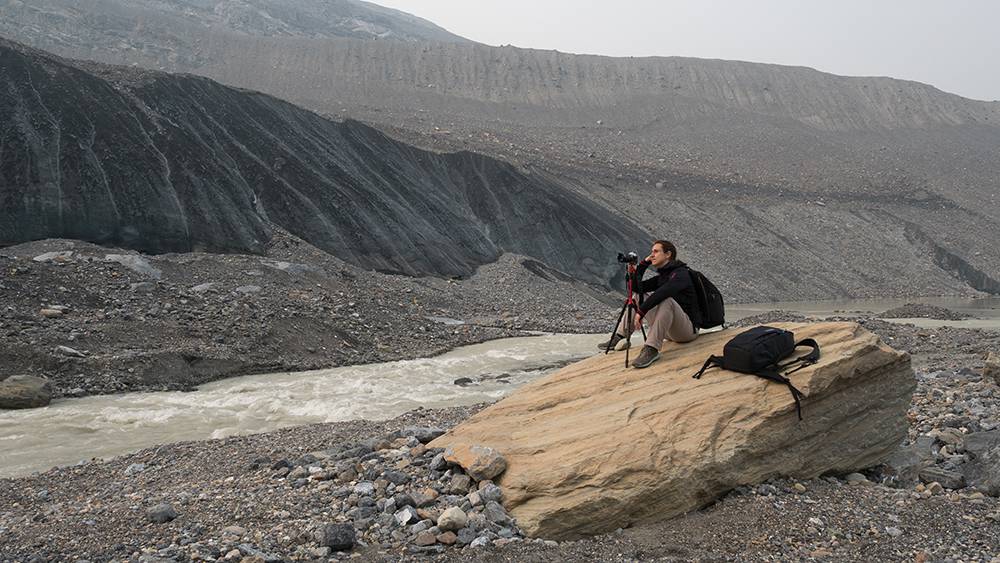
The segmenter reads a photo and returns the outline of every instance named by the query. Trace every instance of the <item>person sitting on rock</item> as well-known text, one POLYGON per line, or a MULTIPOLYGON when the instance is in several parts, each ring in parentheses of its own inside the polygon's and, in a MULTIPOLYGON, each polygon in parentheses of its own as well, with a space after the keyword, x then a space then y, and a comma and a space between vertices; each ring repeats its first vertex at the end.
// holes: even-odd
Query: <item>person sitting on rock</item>
MULTIPOLYGON (((634 368, 645 368, 660 358, 660 348, 664 339, 684 343, 694 340, 697 336, 696 322, 701 318, 690 272, 685 263, 677 259, 677 249, 670 241, 658 240, 653 243, 650 254, 637 265, 635 279, 640 280, 635 291, 641 303, 632 324, 633 331, 639 328, 645 318, 649 328, 642 351, 633 362, 634 368), (650 264, 658 271, 656 276, 643 281, 643 275, 650 264)), ((627 319, 623 317, 610 342, 606 341, 600 345, 600 349, 614 348, 625 338, 627 319)))

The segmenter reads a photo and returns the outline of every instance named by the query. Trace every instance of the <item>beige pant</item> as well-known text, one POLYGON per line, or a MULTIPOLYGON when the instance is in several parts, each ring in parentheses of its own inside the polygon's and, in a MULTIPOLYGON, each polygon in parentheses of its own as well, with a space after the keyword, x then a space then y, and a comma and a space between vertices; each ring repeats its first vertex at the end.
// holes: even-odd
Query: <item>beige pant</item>
MULTIPOLYGON (((668 298, 647 312, 643 319, 648 326, 647 337, 645 345, 660 349, 664 339, 682 343, 689 342, 697 338, 697 332, 694 328, 691 320, 676 301, 672 298, 668 298)), ((625 335, 627 328, 626 324, 628 320, 623 318, 617 330, 618 334, 625 335)), ((633 330, 639 330, 638 326, 633 326, 633 330)))

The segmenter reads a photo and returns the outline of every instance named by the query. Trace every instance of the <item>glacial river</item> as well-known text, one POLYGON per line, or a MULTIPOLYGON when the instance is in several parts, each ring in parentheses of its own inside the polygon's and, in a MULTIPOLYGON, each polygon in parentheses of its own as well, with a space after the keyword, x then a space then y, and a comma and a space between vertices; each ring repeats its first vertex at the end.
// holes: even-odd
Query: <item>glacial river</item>
MULTIPOLYGON (((420 406, 431 408, 463 405, 499 399, 522 384, 547 374, 564 364, 597 353, 595 345, 604 335, 550 335, 505 339, 463 347, 438 357, 306 372, 270 374, 235 378, 204 385, 194 392, 135 393, 55 401, 47 408, 18 411, 0 411, 0 477, 23 475, 96 457, 105 458, 164 443, 264 432, 288 426, 359 419, 388 419, 420 406), (476 380, 476 385, 458 386, 453 382, 464 377, 476 380)), ((937 298, 922 300, 862 300, 760 304, 731 306, 726 313, 730 320, 777 309, 797 312, 817 318, 879 312, 910 302, 924 302, 975 315, 975 320, 941 321, 926 319, 892 319, 928 327, 1000 328, 1000 298, 974 300, 937 298)))

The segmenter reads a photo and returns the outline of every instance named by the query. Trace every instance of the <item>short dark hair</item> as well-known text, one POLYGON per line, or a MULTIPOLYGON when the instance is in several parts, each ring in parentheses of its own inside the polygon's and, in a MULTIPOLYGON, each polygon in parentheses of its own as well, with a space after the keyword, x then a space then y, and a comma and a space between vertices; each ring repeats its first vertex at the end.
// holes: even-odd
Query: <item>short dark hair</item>
POLYGON ((653 244, 659 244, 664 252, 671 252, 671 260, 677 260, 678 258, 676 246, 672 243, 668 241, 664 240, 656 240, 653 244))

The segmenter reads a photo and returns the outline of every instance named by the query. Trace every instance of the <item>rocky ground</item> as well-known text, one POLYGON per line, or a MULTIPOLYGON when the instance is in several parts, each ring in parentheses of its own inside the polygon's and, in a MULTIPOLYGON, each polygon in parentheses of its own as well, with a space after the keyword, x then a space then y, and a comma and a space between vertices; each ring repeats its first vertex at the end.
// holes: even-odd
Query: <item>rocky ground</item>
POLYGON ((0 380, 16 374, 49 377, 56 397, 152 390, 183 390, 211 380, 243 374, 306 370, 434 355, 460 345, 537 330, 598 333, 607 329, 616 297, 574 281, 530 259, 508 254, 467 280, 419 279, 368 272, 351 266, 287 234, 275 239, 266 256, 199 254, 145 256, 75 241, 49 240, 0 249, 0 380))
POLYGON ((907 303, 903 305, 883 312, 877 315, 882 318, 926 318, 944 320, 963 320, 971 318, 971 316, 961 312, 953 311, 943 307, 925 304, 907 303))
MULTIPOLYGON (((910 439, 888 463, 860 474, 828 476, 803 482, 780 479, 738 489, 711 506, 672 521, 626 529, 606 536, 559 543, 525 539, 494 499, 503 492, 488 482, 477 483, 422 444, 432 435, 465 419, 481 407, 415 411, 388 422, 358 421, 293 428, 260 435, 161 446, 105 462, 101 460, 18 479, 0 480, 0 561, 51 561, 72 559, 133 561, 194 560, 252 561, 358 559, 362 560, 591 561, 683 560, 1000 561, 1000 507, 996 474, 981 474, 1000 447, 1000 389, 994 375, 984 376, 984 353, 1000 348, 1000 332, 951 328, 926 329, 861 318, 862 323, 892 345, 912 353, 918 384, 910 412, 910 439)), ((743 325, 797 319, 795 314, 776 312, 744 320, 743 325)))

